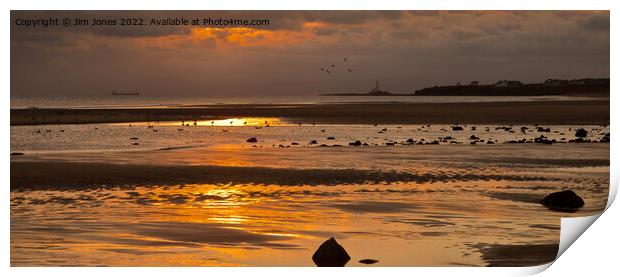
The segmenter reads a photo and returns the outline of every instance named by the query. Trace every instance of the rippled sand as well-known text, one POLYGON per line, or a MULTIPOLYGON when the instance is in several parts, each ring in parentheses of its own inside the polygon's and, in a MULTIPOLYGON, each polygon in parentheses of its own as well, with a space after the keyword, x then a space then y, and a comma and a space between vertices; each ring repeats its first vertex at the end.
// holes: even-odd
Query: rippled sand
MULTIPOLYGON (((232 127, 224 133, 221 127, 200 126, 178 131, 174 125, 160 126, 157 135, 145 126, 106 125, 62 126, 65 132, 36 133, 36 126, 11 128, 11 151, 25 152, 25 156, 11 156, 11 265, 16 266, 51 265, 160 266, 218 265, 262 266, 313 266, 311 255, 325 239, 334 236, 353 258, 346 266, 367 266, 356 261, 367 258, 379 260, 374 266, 509 265, 530 265, 544 263, 554 259, 559 239, 560 216, 584 216, 600 212, 606 204, 609 182, 609 144, 599 143, 541 145, 537 144, 503 144, 507 140, 540 136, 531 125, 529 131, 512 133, 496 126, 470 126, 461 133, 447 130, 447 126, 286 126, 257 129, 253 127, 232 127), (558 213, 547 209, 537 202, 548 193, 570 188, 584 198, 586 205, 575 213, 558 213), (400 142, 408 138, 431 140, 449 135, 466 144, 472 134, 499 142, 493 145, 455 145, 445 141, 438 145, 384 145, 389 140, 400 142), (358 147, 344 145, 354 138, 378 145, 358 147), (257 147, 245 142, 248 136, 258 137, 257 147), (319 147, 322 142, 333 144, 342 143, 344 147, 319 147), (142 145, 131 145, 129 138, 137 135, 142 145), (318 145, 307 144, 310 139, 320 140, 318 145), (290 145, 292 141, 306 142, 302 145, 290 145), (277 147, 281 143, 292 147, 277 147)), ((552 126, 552 131, 543 135, 559 139, 571 136, 574 126, 552 126)), ((608 128, 588 126, 595 139, 608 128)))

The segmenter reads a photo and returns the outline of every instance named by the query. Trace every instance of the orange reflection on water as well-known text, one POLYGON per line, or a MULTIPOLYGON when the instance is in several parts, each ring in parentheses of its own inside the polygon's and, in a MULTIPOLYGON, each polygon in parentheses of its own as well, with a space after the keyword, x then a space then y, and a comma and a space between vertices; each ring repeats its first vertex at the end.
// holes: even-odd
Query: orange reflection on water
POLYGON ((241 118, 231 118, 221 119, 199 120, 173 121, 140 122, 124 123, 111 123, 111 125, 149 126, 153 127, 166 126, 177 126, 181 127, 204 126, 227 127, 235 127, 252 126, 258 128, 273 126, 291 126, 293 125, 279 118, 269 117, 245 117, 241 118))

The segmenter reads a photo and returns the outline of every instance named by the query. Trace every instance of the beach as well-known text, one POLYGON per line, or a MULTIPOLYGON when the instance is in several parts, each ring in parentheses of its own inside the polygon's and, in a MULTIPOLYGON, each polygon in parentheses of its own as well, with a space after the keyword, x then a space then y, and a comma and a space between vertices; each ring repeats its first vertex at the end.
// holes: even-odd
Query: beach
POLYGON ((460 123, 483 124, 570 124, 609 125, 609 99, 586 98, 582 100, 548 101, 473 102, 463 103, 422 103, 388 102, 296 104, 228 104, 190 105, 163 107, 158 106, 126 108, 31 108, 11 109, 11 125, 71 124, 172 121, 184 121, 221 119, 235 117, 262 117, 283 118, 295 124, 451 124, 460 123))
POLYGON ((561 219, 600 215, 608 203, 610 188, 611 104, 609 11, 504 11, 380 10, 218 11, 76 10, 11 10, 10 44, 10 267, 186 267, 203 266, 254 267, 526 267, 553 263, 561 246, 561 219))
MULTIPOLYGON (((603 210, 607 202, 609 174, 608 120, 576 115, 561 122, 588 122, 581 125, 557 124, 550 115, 539 122, 554 122, 558 125, 503 124, 502 117, 487 118, 493 124, 478 124, 460 120, 460 124, 377 124, 364 115, 365 124, 350 123, 353 117, 345 117, 346 124, 312 122, 307 115, 301 125, 290 117, 274 117, 275 107, 269 106, 261 117, 238 117, 219 112, 218 119, 120 123, 29 125, 11 127, 11 211, 11 265, 16 266, 99 266, 312 266, 312 254, 324 240, 334 236, 353 258, 346 266, 526 266, 548 263, 556 257, 561 217, 591 215, 603 210), (547 194, 569 188, 585 199, 585 206, 571 213, 552 211, 539 203, 547 194), (581 140, 576 140, 575 133, 582 128, 589 133, 581 140), (356 262, 363 259, 377 259, 378 263, 369 265, 356 262), (540 136, 554 143, 541 143, 540 136)), ((571 111, 601 107, 587 103, 571 111)), ((445 112, 441 111, 432 115, 440 119, 445 112)), ((402 122, 419 119, 399 117, 402 122)), ((351 104, 350 112, 362 106, 351 104)))

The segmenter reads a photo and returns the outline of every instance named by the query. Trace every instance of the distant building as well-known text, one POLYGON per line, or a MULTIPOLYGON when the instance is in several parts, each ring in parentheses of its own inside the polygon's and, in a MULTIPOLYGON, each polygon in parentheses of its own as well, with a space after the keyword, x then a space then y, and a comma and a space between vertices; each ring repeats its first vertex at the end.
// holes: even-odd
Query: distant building
POLYGON ((471 81, 470 86, 478 86, 479 85, 479 81, 471 81))
POLYGON ((556 79, 547 79, 543 84, 543 86, 550 87, 554 87, 563 86, 567 84, 567 82, 566 80, 556 79))
POLYGON ((605 85, 609 85, 610 83, 609 79, 601 79, 587 78, 585 79, 575 79, 571 80, 553 79, 548 79, 542 84, 545 86, 549 87, 568 86, 566 85, 574 86, 578 86, 605 85))
POLYGON ((501 80, 503 81, 499 81, 493 85, 496 87, 502 87, 506 88, 511 87, 519 87, 523 85, 520 81, 512 80, 501 80))
POLYGON ((573 79, 575 80, 571 80, 566 83, 569 85, 585 85, 587 84, 585 79, 573 79))
POLYGON ((379 82, 380 81, 376 80, 376 84, 375 88, 374 88, 367 94, 374 95, 390 95, 391 93, 387 91, 383 91, 379 89, 379 82))
POLYGON ((610 79, 583 79, 584 83, 587 85, 610 85, 610 79))

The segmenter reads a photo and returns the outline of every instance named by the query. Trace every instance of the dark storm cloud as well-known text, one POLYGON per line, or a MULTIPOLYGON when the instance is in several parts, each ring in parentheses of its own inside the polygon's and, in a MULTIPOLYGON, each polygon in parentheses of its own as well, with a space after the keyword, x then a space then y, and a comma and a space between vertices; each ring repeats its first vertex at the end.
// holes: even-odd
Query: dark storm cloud
POLYGON ((610 19, 609 14, 595 14, 583 20, 579 21, 579 25, 583 28, 588 30, 597 31, 607 32, 608 33, 610 29, 610 19))
POLYGON ((482 82, 491 82, 501 79, 519 79, 527 82, 555 78, 609 77, 609 13, 590 11, 513 11, 289 11, 147 11, 105 11, 101 12, 63 11, 12 11, 11 18, 79 17, 100 18, 144 17, 161 19, 170 17, 201 18, 269 19, 271 24, 267 27, 194 29, 186 26, 132 28, 122 27, 66 27, 29 29, 11 24, 11 95, 102 95, 114 89, 135 89, 150 95, 252 95, 265 94, 278 95, 315 94, 321 90, 366 92, 372 80, 381 79, 386 88, 395 91, 410 91, 426 86, 478 80, 482 82), (348 73, 342 69, 342 58, 347 55, 354 73, 348 73), (340 68, 328 75, 318 69, 334 63, 340 68))

